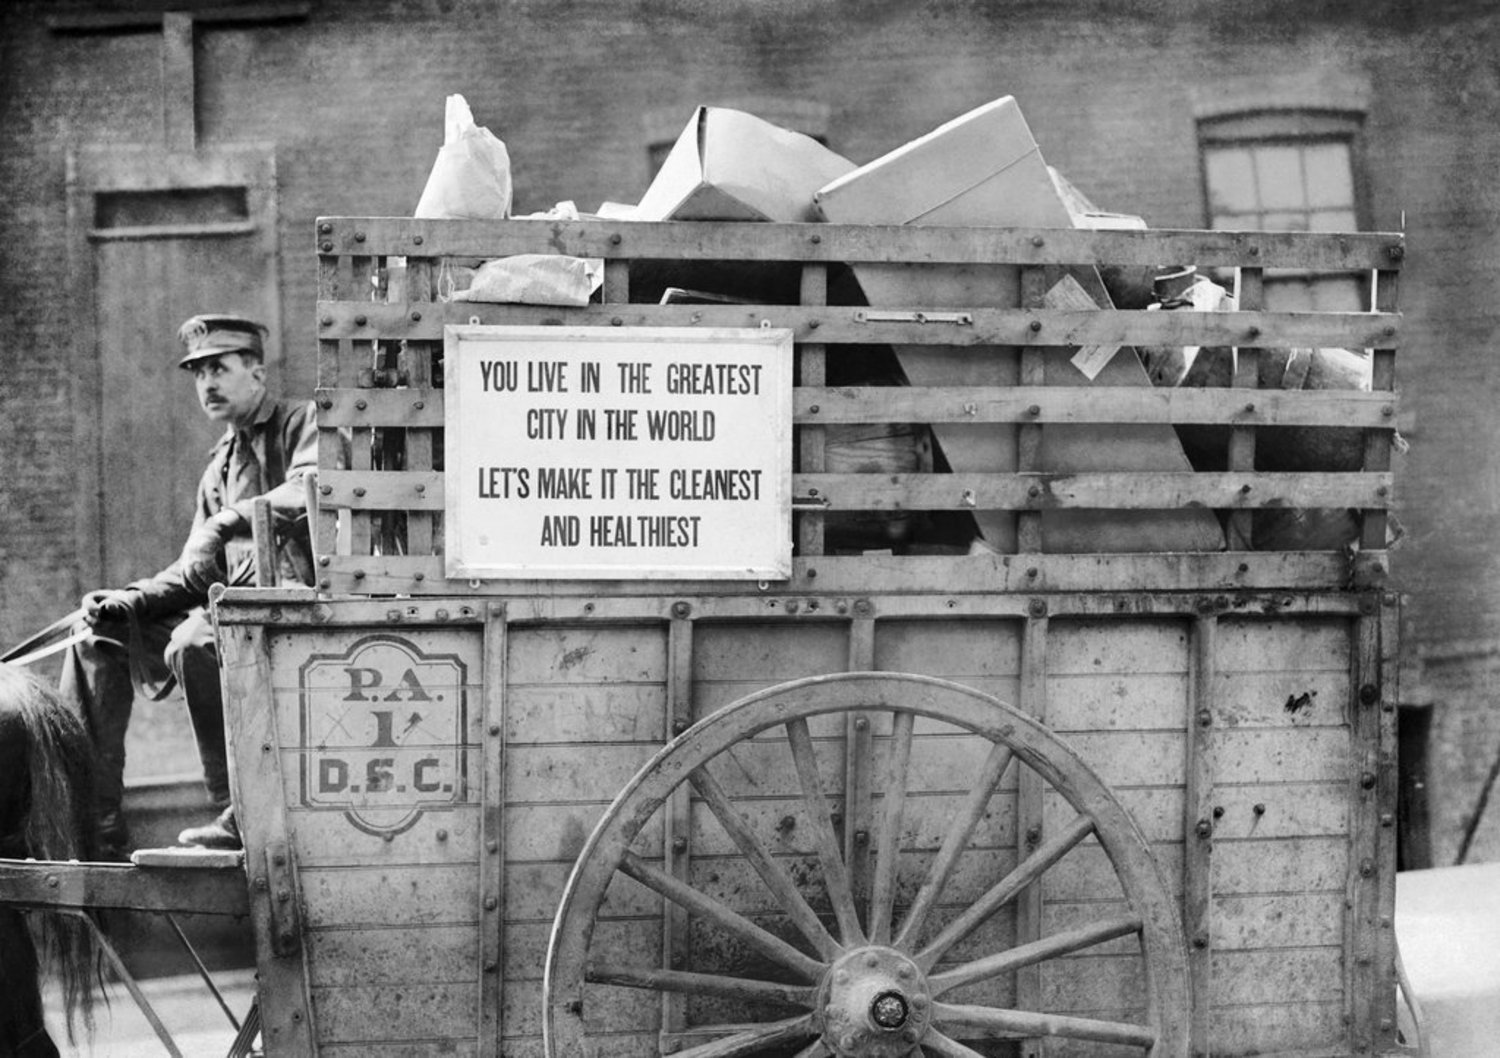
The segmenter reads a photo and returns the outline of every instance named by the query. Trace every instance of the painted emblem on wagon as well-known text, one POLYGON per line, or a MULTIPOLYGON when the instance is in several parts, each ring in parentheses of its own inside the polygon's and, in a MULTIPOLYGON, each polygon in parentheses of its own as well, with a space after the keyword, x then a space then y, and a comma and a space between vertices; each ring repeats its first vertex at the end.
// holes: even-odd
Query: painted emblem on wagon
POLYGON ((310 809, 341 810, 353 825, 364 832, 384 836, 398 834, 412 827, 425 812, 467 801, 467 669, 454 654, 427 654, 407 638, 379 633, 357 640, 343 654, 314 654, 299 669, 302 738, 301 803, 310 809))

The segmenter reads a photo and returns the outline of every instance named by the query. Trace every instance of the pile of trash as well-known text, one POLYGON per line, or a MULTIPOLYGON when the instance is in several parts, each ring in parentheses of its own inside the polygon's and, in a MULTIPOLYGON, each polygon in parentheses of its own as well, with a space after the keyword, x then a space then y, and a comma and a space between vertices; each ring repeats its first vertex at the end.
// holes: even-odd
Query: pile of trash
MULTIPOLYGON (((634 206, 607 203, 590 216, 567 202, 536 216, 562 219, 755 221, 968 227, 1145 229, 1143 218, 1100 210, 1045 161, 1013 97, 1005 96, 970 111, 864 165, 856 165, 812 138, 731 108, 698 106, 643 196, 634 206)), ((1352 546, 1359 533, 1355 511, 1267 508, 1254 512, 1251 540, 1225 540, 1229 521, 1204 508, 1162 511, 1046 510, 1042 512, 1042 550, 1058 553, 1338 549, 1352 546)), ((1043 473, 1225 471, 1230 428, 1221 426, 1048 423, 1027 469, 1043 473)), ((981 473, 1018 469, 1019 434, 1011 423, 827 427, 828 470, 894 473, 926 469, 981 473)), ((830 275, 830 304, 938 308, 1014 308, 1022 305, 1018 265, 855 263, 830 275)), ((1049 308, 1227 312, 1237 308, 1232 292, 1188 263, 1164 262, 1160 268, 1048 268, 1044 304, 1049 308)), ((512 214, 509 160, 504 144, 476 122, 461 95, 447 100, 447 133, 414 216, 502 220, 512 214)), ((904 346, 830 348, 829 385, 1004 386, 1020 385, 1020 350, 1014 347, 904 346)), ((551 255, 526 255, 443 268, 436 293, 442 300, 581 306, 600 299, 603 261, 551 255)), ((1045 361, 1043 385, 1228 387, 1235 375, 1235 348, 1092 347, 1045 361)), ((633 302, 716 301, 795 305, 799 283, 795 267, 769 263, 635 262, 630 287, 633 302)), ((1355 428, 1277 426, 1256 429, 1256 471, 1357 471, 1363 466, 1364 434, 1355 428)), ((1370 390, 1371 358, 1363 351, 1340 349, 1267 349, 1258 354, 1260 388, 1370 390)), ((903 515, 830 518, 830 533, 854 548, 910 546, 921 520, 903 515)), ((980 510, 972 513, 972 547, 1007 554, 1018 549, 1014 512, 980 510)))

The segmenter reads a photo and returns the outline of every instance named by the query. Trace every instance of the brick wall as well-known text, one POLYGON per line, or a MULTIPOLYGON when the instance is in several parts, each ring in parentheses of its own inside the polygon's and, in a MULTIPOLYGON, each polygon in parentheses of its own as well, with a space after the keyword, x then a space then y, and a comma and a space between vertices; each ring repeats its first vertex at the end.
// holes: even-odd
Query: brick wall
MULTIPOLYGON (((319 0, 301 20, 204 27, 195 46, 199 142, 273 142, 279 175, 286 389, 305 392, 313 380, 314 218, 320 214, 403 214, 413 207, 442 134, 443 96, 458 91, 511 149, 519 213, 571 198, 587 211, 603 200, 633 201, 648 182, 643 114, 758 96, 785 96, 826 104, 830 146, 861 163, 992 97, 1015 94, 1047 158, 1104 208, 1140 213, 1155 227, 1204 223, 1193 116, 1204 99, 1245 86, 1292 86, 1313 105, 1350 82, 1366 87, 1370 203, 1376 228, 1406 227, 1410 250, 1401 299, 1409 325, 1400 374, 1413 448, 1398 464, 1405 544, 1395 557, 1415 643, 1500 642, 1500 562, 1490 544, 1500 528, 1500 427, 1492 414, 1499 367, 1490 347, 1500 314, 1494 303, 1500 248, 1500 89, 1495 62, 1500 13, 1494 4, 1396 2, 1208 5, 1183 2, 875 3, 625 0, 587 4, 319 0)), ((69 606, 79 591, 80 550, 97 546, 75 527, 73 468, 90 454, 73 450, 73 381, 89 360, 70 340, 70 321, 87 308, 69 301, 65 153, 79 144, 162 142, 161 36, 157 31, 52 33, 46 19, 79 6, 18 0, 0 8, 0 447, 0 640, 10 642, 69 606)), ((1479 716, 1491 707, 1481 682, 1457 709, 1479 716)), ((1463 761, 1477 749, 1460 741, 1451 748, 1463 761)))

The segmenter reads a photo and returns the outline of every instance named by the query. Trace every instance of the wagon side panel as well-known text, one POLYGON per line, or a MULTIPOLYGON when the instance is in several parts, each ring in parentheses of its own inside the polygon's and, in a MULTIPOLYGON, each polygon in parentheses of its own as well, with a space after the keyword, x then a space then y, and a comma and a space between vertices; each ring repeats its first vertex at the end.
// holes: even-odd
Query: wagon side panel
MULTIPOLYGON (((661 622, 595 627, 568 624, 514 625, 506 632, 504 717, 505 752, 504 823, 503 979, 501 1053, 514 1056, 541 1054, 542 974, 551 924, 569 873, 590 831, 609 803, 667 739, 667 635, 661 622)), ((660 965, 663 942, 662 899, 623 875, 612 883, 594 933, 595 950, 604 961, 619 961, 622 955, 660 965)), ((607 998, 591 1008, 604 1054, 653 1054, 660 1011, 647 992, 606 988, 607 998)), ((636 848, 644 856, 662 856, 662 828, 654 824, 643 833, 636 848)))
POLYGON ((307 969, 313 1035, 321 1055, 368 1054, 479 1053, 479 932, 482 915, 478 870, 481 839, 483 671, 480 637, 475 629, 345 628, 279 632, 271 636, 274 710, 282 739, 278 752, 307 969))

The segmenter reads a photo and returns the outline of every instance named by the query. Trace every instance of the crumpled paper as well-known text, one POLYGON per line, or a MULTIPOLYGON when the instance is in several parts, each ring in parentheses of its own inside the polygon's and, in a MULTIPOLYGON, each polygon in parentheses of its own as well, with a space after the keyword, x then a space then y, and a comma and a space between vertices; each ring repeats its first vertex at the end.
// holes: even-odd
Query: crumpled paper
MULTIPOLYGON (((447 290, 445 300, 464 302, 513 303, 583 307, 602 285, 604 266, 603 258, 584 258, 547 254, 522 254, 483 262, 471 275, 462 289, 447 290)), ((523 219, 579 220, 580 215, 573 201, 563 201, 546 211, 526 215, 523 219)))
POLYGON ((445 141, 439 151, 413 216, 418 218, 477 219, 503 219, 509 215, 512 201, 512 183, 509 158, 505 144, 486 128, 476 124, 471 109, 462 95, 447 96, 445 116, 445 141))

